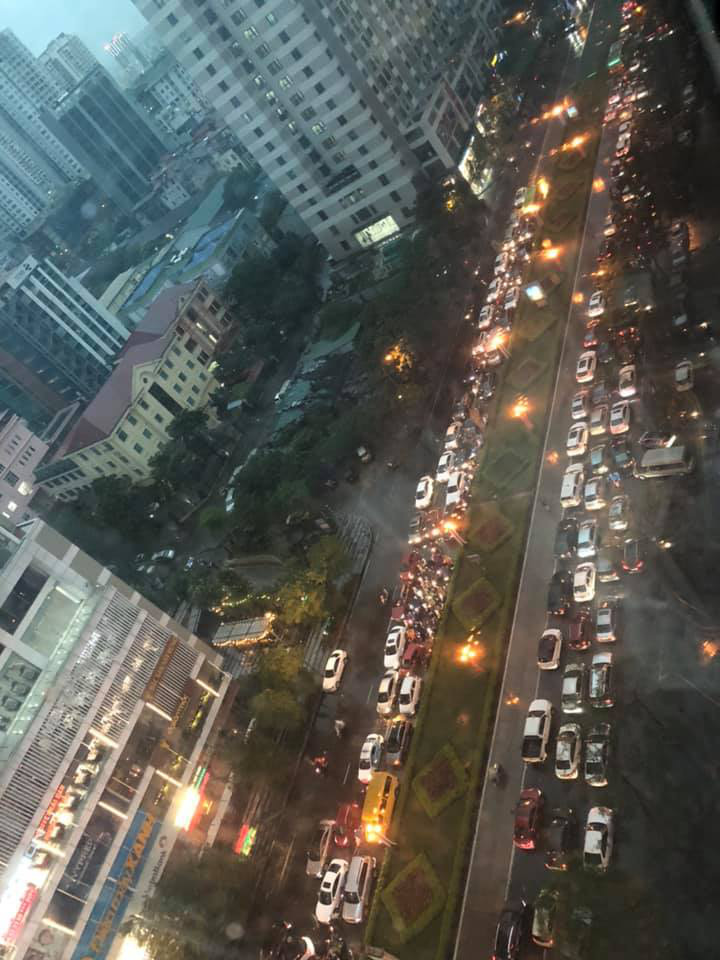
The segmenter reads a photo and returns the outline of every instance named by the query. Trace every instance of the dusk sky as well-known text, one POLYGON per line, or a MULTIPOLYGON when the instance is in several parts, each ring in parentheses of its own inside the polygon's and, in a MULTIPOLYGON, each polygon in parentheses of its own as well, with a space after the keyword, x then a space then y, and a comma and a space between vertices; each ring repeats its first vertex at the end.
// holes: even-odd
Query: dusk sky
POLYGON ((0 0, 0 28, 10 28, 37 56, 49 42, 61 32, 77 34, 103 63, 106 56, 103 52, 103 45, 117 32, 135 33, 147 23, 130 0, 26 0, 0 0))

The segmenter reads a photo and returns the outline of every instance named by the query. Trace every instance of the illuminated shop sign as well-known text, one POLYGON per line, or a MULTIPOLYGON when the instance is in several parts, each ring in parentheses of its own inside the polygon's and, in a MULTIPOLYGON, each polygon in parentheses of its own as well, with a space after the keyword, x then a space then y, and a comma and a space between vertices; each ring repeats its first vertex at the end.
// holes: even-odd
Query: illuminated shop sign
POLYGON ((248 823, 244 823, 241 828, 234 845, 233 849, 236 854, 247 857, 252 851, 255 842, 257 831, 257 827, 251 827, 248 823))

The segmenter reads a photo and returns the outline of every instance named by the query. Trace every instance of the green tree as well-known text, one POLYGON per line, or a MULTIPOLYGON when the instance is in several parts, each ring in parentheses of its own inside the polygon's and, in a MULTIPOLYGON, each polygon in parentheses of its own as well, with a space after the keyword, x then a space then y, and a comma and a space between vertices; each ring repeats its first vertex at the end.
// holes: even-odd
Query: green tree
POLYGON ((302 724, 304 719, 304 711, 293 693, 286 689, 275 689, 269 688, 262 691, 253 697, 249 704, 251 713, 256 717, 258 728, 265 731, 275 731, 279 732, 283 730, 293 731, 298 729, 302 724))
POLYGON ((203 509, 198 518, 198 525, 209 531, 212 535, 217 536, 230 532, 231 523, 230 516, 223 507, 210 506, 203 509))
POLYGON ((247 205, 254 193, 256 176, 239 167, 232 171, 225 181, 223 189, 223 201, 225 206, 234 209, 239 209, 247 205))
POLYGON ((286 625, 298 625, 314 621, 320 621, 328 615, 327 600, 327 591, 324 576, 315 574, 310 571, 303 571, 293 579, 289 581, 280 588, 277 597, 277 604, 280 618, 286 625))
POLYGON ((347 552, 339 538, 333 535, 320 537, 307 551, 307 558, 309 566, 323 576, 326 582, 335 579, 347 570, 349 562, 347 552))
POLYGON ((295 680, 303 668, 303 651, 299 648, 276 645, 265 650, 260 657, 257 672, 258 682, 261 688, 271 688, 275 689, 293 687, 295 680))
POLYGON ((243 261, 234 268, 226 284, 225 293, 230 302, 245 306, 251 314, 258 316, 267 316, 271 299, 268 292, 277 288, 280 277, 280 271, 278 265, 269 258, 258 255, 243 261))

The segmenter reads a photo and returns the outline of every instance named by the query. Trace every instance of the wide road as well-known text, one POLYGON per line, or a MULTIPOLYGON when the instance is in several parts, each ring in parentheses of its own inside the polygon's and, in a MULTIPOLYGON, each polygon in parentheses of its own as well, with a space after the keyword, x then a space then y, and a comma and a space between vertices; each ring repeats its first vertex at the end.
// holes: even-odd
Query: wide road
MULTIPOLYGON (((491 749, 489 763, 499 762, 507 773, 502 789, 487 783, 482 792, 454 960, 472 960, 491 954, 497 919, 509 893, 514 855, 511 810, 525 782, 526 773, 519 756, 525 717, 529 703, 539 695, 539 673, 536 660, 538 639, 547 622, 546 603, 548 583, 554 569, 553 546, 556 526, 562 514, 559 502, 560 481, 566 465, 565 449, 571 399, 577 389, 574 372, 585 329, 586 302, 570 308, 543 454, 544 461, 536 491, 491 749), (556 462, 546 456, 556 450, 559 455, 556 462)), ((591 289, 585 276, 593 271, 609 203, 607 191, 591 194, 575 277, 574 291, 582 292, 586 301, 591 289)), ((585 52, 580 61, 580 77, 590 75, 602 66, 608 46, 607 15, 611 5, 604 0, 599 0, 593 12, 585 52)), ((617 135, 615 131, 602 134, 595 175, 608 180, 608 163, 617 135)), ((524 892, 525 878, 518 879, 518 893, 524 892)), ((539 883, 530 887, 533 897, 539 887, 539 883)), ((544 869, 540 860, 534 867, 544 869)), ((573 64, 571 70, 574 75, 578 67, 573 64)))

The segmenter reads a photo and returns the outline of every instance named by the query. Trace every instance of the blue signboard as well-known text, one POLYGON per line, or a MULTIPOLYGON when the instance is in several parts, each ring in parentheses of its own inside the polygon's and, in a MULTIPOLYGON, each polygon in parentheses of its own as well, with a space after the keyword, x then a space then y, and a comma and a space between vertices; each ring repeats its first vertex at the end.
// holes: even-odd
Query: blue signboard
POLYGON ((77 946, 72 955, 72 960, 104 960, 124 917, 125 911, 145 862, 153 846, 161 824, 150 814, 141 811, 136 813, 93 907, 77 946))

